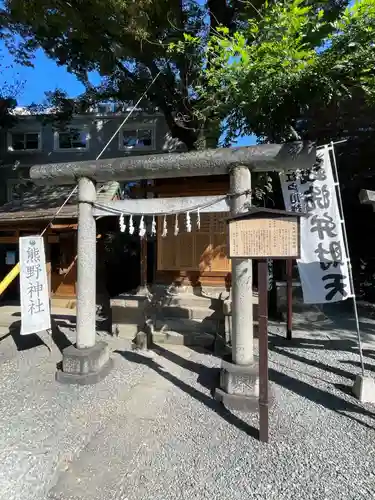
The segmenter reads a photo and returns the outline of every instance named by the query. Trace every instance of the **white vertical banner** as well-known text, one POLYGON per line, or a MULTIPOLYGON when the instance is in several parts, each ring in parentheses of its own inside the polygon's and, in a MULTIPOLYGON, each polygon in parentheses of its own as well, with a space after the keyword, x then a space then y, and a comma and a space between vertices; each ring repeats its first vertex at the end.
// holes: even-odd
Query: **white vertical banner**
POLYGON ((26 335, 40 332, 51 328, 51 322, 49 298, 49 288, 47 276, 46 262, 44 244, 44 238, 40 236, 28 236, 19 238, 20 270, 20 285, 21 307, 21 335, 26 335))
POLYGON ((308 216, 301 219, 301 258, 297 261, 303 294, 304 303, 317 304, 335 302, 345 300, 354 295, 351 285, 349 270, 349 260, 345 245, 343 233, 343 222, 338 205, 335 181, 333 175, 330 154, 330 147, 328 145, 317 151, 317 161, 311 172, 293 172, 280 174, 281 183, 286 211, 303 212, 308 216))

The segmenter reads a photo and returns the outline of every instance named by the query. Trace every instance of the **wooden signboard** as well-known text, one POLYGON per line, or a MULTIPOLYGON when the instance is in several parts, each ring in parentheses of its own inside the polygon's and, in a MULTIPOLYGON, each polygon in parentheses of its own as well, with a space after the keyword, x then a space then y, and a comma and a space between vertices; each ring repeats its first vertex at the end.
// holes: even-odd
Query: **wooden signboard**
POLYGON ((270 215, 263 214, 262 216, 255 216, 248 218, 233 219, 229 221, 229 258, 244 258, 259 259, 270 258, 275 259, 300 258, 300 217, 296 216, 282 216, 274 217, 270 215))
POLYGON ((261 441, 269 442, 269 404, 268 345, 268 259, 296 259, 300 257, 300 219, 304 214, 271 209, 253 207, 243 214, 237 215, 228 220, 229 246, 229 258, 256 259, 258 264, 259 323, 259 436, 261 441))

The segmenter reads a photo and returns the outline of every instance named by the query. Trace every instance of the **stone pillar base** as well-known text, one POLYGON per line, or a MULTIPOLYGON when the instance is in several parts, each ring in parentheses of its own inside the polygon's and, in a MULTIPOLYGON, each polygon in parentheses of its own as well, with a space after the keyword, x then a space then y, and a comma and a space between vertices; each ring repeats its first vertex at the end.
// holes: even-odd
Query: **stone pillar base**
POLYGON ((222 363, 220 377, 220 387, 215 390, 215 399, 223 403, 225 407, 231 410, 250 412, 257 412, 259 407, 259 374, 258 361, 248 365, 237 365, 229 361, 223 360, 222 363))
POLYGON ((356 378, 352 391, 361 403, 375 403, 375 380, 371 377, 365 377, 359 374, 356 378))
POLYGON ((57 371, 56 376, 57 381, 64 384, 71 384, 86 385, 98 383, 108 375, 113 366, 113 361, 109 355, 109 346, 104 342, 98 342, 92 347, 79 349, 72 345, 63 350, 62 370, 57 371))

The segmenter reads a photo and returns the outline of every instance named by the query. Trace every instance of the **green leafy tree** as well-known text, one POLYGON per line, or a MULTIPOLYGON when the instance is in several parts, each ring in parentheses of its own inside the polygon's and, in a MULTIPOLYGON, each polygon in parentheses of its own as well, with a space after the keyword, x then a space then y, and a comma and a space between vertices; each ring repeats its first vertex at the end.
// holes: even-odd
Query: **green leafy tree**
MULTIPOLYGON (((7 39, 8 46, 19 62, 31 65, 34 51, 41 46, 47 55, 76 75, 86 85, 86 92, 77 102, 60 93, 50 96, 53 103, 59 102, 63 121, 75 110, 84 108, 96 101, 113 100, 123 102, 135 101, 145 90, 153 79, 161 72, 157 80, 148 94, 148 104, 162 111, 173 137, 179 139, 190 149, 206 146, 215 146, 221 133, 222 121, 227 114, 217 107, 217 101, 211 109, 200 89, 210 89, 214 87, 210 75, 203 70, 212 53, 211 68, 221 63, 212 50, 218 33, 225 29, 226 36, 234 35, 249 25, 248 19, 257 24, 264 8, 265 0, 130 0, 4 0, 2 10, 3 34, 7 39), (94 87, 89 80, 89 72, 97 72, 102 76, 100 85, 94 87), (199 40, 198 44, 183 43, 186 36, 199 40), (180 50, 169 50, 172 44, 180 50)), ((347 3, 342 0, 332 0, 320 1, 306 0, 306 5, 312 4, 311 12, 315 12, 319 6, 327 23, 335 20, 347 3)), ((310 25, 311 36, 316 36, 312 21, 310 25)))
POLYGON ((375 96, 375 0, 362 0, 344 9, 338 7, 335 20, 327 17, 324 5, 308 4, 302 0, 268 2, 258 10, 258 16, 247 20, 236 31, 230 32, 226 26, 218 26, 203 48, 199 37, 185 33, 185 40, 171 45, 171 50, 185 52, 185 46, 200 48, 204 54, 204 62, 201 77, 195 88, 200 100, 200 109, 196 111, 203 114, 214 113, 226 120, 228 142, 239 133, 255 134, 263 140, 282 141, 299 137, 319 139, 315 123, 322 122, 325 109, 347 112, 353 99, 362 104, 362 108, 371 105, 375 96))

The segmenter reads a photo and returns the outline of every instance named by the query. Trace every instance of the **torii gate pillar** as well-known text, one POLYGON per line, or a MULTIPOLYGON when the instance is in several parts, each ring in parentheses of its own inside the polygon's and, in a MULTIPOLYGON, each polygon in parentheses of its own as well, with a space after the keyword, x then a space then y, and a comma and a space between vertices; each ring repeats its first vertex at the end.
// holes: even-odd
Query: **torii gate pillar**
MULTIPOLYGON (((252 261, 248 259, 242 259, 234 258, 232 262, 232 311, 236 311, 236 314, 232 315, 232 362, 238 365, 247 365, 253 363, 253 302, 252 269, 252 261)), ((234 216, 247 211, 247 206, 251 204, 251 175, 250 170, 246 167, 239 166, 232 169, 230 173, 230 190, 232 195, 231 210, 231 215, 234 216)))
POLYGON ((96 383, 103 379, 111 369, 114 361, 110 358, 108 345, 103 341, 96 343, 96 223, 93 213, 93 205, 96 200, 96 190, 95 183, 87 177, 81 177, 78 182, 78 223, 77 260, 77 308, 76 331, 76 345, 69 346, 63 352, 62 370, 56 371, 56 378, 60 383, 78 384, 83 385, 96 383))

